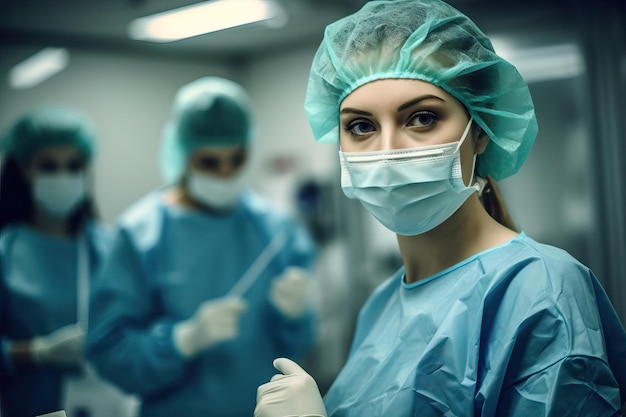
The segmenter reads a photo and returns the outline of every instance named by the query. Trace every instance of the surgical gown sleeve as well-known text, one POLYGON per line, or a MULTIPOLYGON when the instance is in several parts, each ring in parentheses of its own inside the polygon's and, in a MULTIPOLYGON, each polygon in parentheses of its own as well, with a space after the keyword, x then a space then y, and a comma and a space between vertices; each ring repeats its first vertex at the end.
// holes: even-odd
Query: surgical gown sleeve
POLYGON ((477 406, 482 412, 478 415, 519 417, 526 416, 618 416, 624 393, 620 401, 620 384, 625 388, 624 371, 626 364, 626 337, 621 324, 593 273, 578 263, 555 264, 532 262, 524 267, 517 278, 508 283, 506 290, 491 293, 493 305, 498 305, 497 309, 487 309, 483 335, 489 344, 489 348, 482 351, 480 375, 484 380, 477 399, 477 406), (548 285, 533 283, 534 278, 546 275, 548 279, 543 281, 548 285))
POLYGON ((173 322, 166 320, 154 321, 155 311, 154 294, 147 278, 142 271, 138 254, 130 243, 130 239, 124 229, 120 228, 117 232, 110 256, 104 265, 97 287, 92 295, 90 322, 90 329, 87 339, 87 355, 101 374, 125 390, 147 396, 172 387, 182 380, 188 365, 175 350, 171 333, 173 322))

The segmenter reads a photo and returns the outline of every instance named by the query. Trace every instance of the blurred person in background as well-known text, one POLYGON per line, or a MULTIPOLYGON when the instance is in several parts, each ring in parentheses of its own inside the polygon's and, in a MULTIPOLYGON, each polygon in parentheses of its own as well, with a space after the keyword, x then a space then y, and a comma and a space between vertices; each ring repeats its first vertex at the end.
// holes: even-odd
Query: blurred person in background
POLYGON ((361 310, 348 361, 322 400, 314 380, 295 362, 283 357, 274 362, 280 373, 259 388, 255 417, 308 416, 408 417, 413 416, 617 416, 626 400, 626 331, 593 272, 561 249, 536 242, 512 224, 494 182, 516 173, 529 153, 538 130, 529 88, 514 67, 496 54, 488 38, 463 14, 439 0, 369 1, 360 11, 328 26, 311 68, 305 107, 316 140, 340 143, 341 185, 348 198, 357 199, 382 225, 395 232, 404 266, 376 289, 361 310))
POLYGON ((279 354, 300 358, 313 346, 315 317, 310 298, 308 269, 314 262, 315 247, 304 227, 247 188, 248 165, 254 133, 250 101, 244 89, 233 81, 217 77, 204 77, 182 87, 176 94, 170 119, 164 130, 161 168, 167 186, 150 193, 125 211, 118 220, 112 252, 103 266, 102 280, 93 295, 92 324, 87 339, 87 355, 107 378, 141 398, 141 417, 198 416, 229 417, 250 415, 254 409, 256 388, 274 373, 270 361, 279 354))
POLYGON ((96 219, 91 183, 90 168, 95 154, 95 134, 86 116, 73 108, 51 105, 34 109, 16 121, 1 141, 2 167, 0 182, 0 333, 2 344, 0 387, 2 415, 9 417, 30 417, 67 408, 68 417, 124 415, 129 400, 114 387, 98 378, 87 365, 83 354, 88 315, 90 286, 110 244, 110 233, 96 219))

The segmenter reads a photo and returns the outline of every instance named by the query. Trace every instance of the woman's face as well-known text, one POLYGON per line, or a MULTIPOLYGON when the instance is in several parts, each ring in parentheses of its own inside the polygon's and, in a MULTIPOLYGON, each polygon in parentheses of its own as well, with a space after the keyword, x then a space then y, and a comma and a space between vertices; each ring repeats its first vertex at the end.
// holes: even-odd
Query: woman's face
MULTIPOLYGON (((343 152, 365 152, 415 148, 459 141, 469 121, 469 115, 461 103, 442 89, 424 81, 405 79, 386 79, 370 82, 356 89, 343 100, 340 107, 340 144, 343 152)), ((488 142, 487 136, 483 134, 478 138, 472 138, 471 130, 461 148, 461 159, 464 181, 470 181, 474 153, 482 153, 488 142)))
POLYGON ((35 176, 53 175, 62 173, 69 174, 76 174, 83 173, 87 168, 87 162, 82 154, 76 147, 69 145, 61 145, 57 146, 52 146, 41 149, 34 154, 26 168, 26 173, 31 182, 35 176))

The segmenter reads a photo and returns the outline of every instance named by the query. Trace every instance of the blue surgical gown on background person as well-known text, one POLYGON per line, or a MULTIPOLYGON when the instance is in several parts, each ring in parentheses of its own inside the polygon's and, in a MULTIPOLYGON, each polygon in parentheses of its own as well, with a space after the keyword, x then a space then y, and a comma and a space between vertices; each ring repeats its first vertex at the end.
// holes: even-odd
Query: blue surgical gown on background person
POLYGON ((314 343, 314 317, 311 312, 296 320, 285 318, 270 304, 268 299, 271 282, 289 266, 310 267, 314 258, 314 245, 306 231, 287 216, 276 211, 257 195, 245 193, 235 211, 221 216, 164 205, 162 192, 154 192, 142 199, 121 216, 110 257, 103 267, 101 284, 93 295, 87 346, 88 356, 103 375, 124 389, 142 396, 141 415, 146 417, 197 416, 228 417, 251 416, 255 406, 257 387, 276 373, 271 362, 278 356, 301 357, 314 343), (174 348, 172 333, 173 323, 191 317, 201 303, 226 295, 277 233, 287 233, 287 239, 281 250, 262 271, 258 278, 244 294, 247 306, 240 319, 239 333, 236 338, 210 348, 192 360, 185 359, 174 348))
MULTIPOLYGON (((50 367, 33 367, 26 369, 14 369, 7 351, 8 343, 16 340, 31 339, 37 336, 48 334, 60 328, 77 322, 78 246, 76 240, 47 236, 26 225, 15 224, 6 227, 0 236, 0 334, 3 346, 3 355, 0 367, 0 400, 2 404, 2 415, 9 417, 31 417, 61 409, 63 378, 69 372, 50 367)), ((92 224, 87 227, 87 237, 90 261, 90 274, 92 283, 97 269, 109 246, 110 234, 104 227, 92 224)))
POLYGON ((562 250, 538 243, 522 233, 507 243, 480 253, 431 277, 413 284, 403 283, 404 269, 380 285, 361 310, 349 359, 324 398, 329 417, 410 417, 458 416, 513 417, 618 416, 621 404, 626 400, 626 333, 605 293, 591 271, 562 250))

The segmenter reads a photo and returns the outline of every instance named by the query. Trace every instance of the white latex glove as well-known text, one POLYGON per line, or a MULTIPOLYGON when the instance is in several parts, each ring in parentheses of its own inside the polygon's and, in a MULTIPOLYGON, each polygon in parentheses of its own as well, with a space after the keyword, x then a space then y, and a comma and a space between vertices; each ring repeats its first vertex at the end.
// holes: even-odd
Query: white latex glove
POLYGON ((272 282, 272 286, 270 292, 270 300, 275 307, 284 315, 292 319, 299 318, 311 304, 310 296, 311 292, 308 287, 309 280, 307 271, 302 268, 293 266, 288 268, 278 277, 272 282))
POLYGON ((181 321, 173 327, 173 336, 175 345, 181 354, 188 358, 194 357, 199 353, 221 342, 233 339, 238 335, 240 317, 246 306, 245 301, 240 298, 220 298, 202 303, 191 318, 181 321))
POLYGON ((296 363, 286 358, 279 358, 273 361, 274 367, 283 374, 275 374, 269 382, 258 387, 256 407, 254 411, 254 417, 284 417, 288 416, 311 417, 327 417, 327 413, 320 393, 315 380, 296 363))
POLYGON ((84 345, 85 331, 77 324, 68 325, 56 330, 48 335, 35 337, 31 342, 30 347, 30 352, 33 363, 73 367, 78 366, 83 362, 84 354, 84 345))

